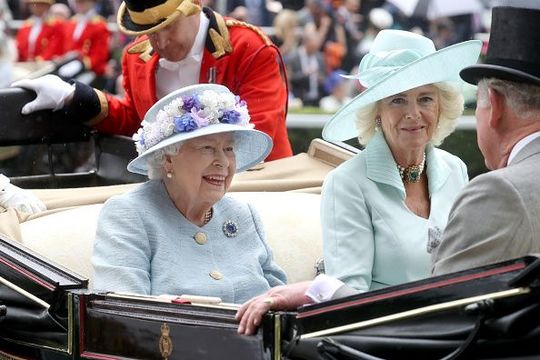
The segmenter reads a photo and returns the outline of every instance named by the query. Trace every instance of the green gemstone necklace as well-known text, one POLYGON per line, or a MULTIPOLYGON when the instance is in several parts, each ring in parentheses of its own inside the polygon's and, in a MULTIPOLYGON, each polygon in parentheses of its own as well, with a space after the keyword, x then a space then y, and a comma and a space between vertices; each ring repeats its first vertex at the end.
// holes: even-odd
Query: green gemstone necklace
POLYGON ((424 152, 423 159, 421 163, 417 165, 411 165, 406 168, 398 164, 397 165, 398 170, 401 177, 404 183, 415 183, 421 181, 421 176, 424 170, 425 165, 426 156, 424 152))

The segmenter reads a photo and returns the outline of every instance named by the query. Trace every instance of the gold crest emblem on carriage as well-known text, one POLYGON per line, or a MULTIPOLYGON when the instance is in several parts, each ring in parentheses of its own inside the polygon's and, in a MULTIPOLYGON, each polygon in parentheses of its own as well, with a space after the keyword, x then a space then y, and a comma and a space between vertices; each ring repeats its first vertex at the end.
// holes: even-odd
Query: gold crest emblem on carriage
POLYGON ((161 334, 159 342, 159 346, 161 355, 163 359, 164 360, 168 360, 168 358, 171 354, 173 349, 173 345, 171 339, 169 335, 170 333, 170 329, 168 325, 164 323, 164 324, 161 325, 161 334))

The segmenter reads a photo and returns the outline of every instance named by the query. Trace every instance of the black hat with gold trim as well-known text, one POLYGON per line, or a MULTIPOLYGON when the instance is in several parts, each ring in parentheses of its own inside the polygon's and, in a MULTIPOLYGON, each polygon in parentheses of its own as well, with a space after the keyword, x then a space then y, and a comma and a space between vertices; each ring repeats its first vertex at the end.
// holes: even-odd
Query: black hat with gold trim
POLYGON ((201 9, 196 0, 124 0, 118 9, 117 22, 119 27, 122 32, 128 35, 140 35, 150 33, 157 31, 171 23, 180 15, 188 16, 193 15, 201 11, 201 9))

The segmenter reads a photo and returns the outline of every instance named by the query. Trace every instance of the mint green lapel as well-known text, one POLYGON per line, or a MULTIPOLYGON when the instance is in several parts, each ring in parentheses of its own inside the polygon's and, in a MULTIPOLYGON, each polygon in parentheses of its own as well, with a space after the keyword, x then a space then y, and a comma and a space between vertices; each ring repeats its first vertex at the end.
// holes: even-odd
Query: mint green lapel
POLYGON ((399 190, 403 198, 405 198, 405 190, 397 168, 396 163, 390 150, 381 132, 377 130, 364 151, 366 159, 366 173, 368 178, 373 181, 389 185, 399 190))
POLYGON ((426 148, 426 156, 428 184, 429 192, 430 196, 435 193, 443 186, 450 176, 451 170, 446 161, 441 158, 439 151, 435 151, 433 145, 429 144, 426 148))

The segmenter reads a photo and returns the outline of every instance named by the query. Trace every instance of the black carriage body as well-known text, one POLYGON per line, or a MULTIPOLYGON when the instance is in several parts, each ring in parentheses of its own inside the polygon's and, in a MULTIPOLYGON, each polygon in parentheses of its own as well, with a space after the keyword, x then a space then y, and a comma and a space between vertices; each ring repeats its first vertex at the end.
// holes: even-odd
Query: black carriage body
POLYGON ((3 356, 9 358, 8 354, 17 355, 22 354, 33 359, 42 350, 55 352, 70 357, 74 354, 73 337, 76 330, 76 317, 74 313, 72 290, 87 288, 87 280, 65 268, 52 264, 46 259, 15 242, 0 236, 0 305, 5 306, 5 314, 0 317, 0 358, 3 356))
POLYGON ((382 289, 310 306, 299 309, 296 319, 298 340, 291 346, 290 357, 296 359, 443 359, 491 359, 507 359, 540 358, 540 348, 537 344, 540 339, 540 293, 538 288, 540 277, 540 261, 533 256, 514 260, 382 289), (321 353, 332 357, 319 357, 321 353))
POLYGON ((256 336, 244 336, 237 333, 237 322, 233 319, 237 309, 231 306, 178 304, 101 294, 86 294, 78 297, 81 322, 79 340, 80 357, 86 359, 114 359, 118 358, 141 359, 221 359, 269 360, 280 358, 281 336, 287 328, 286 322, 290 320, 290 315, 271 313, 265 316, 263 328, 256 336))
POLYGON ((160 301, 160 298, 92 293, 86 289, 88 281, 60 266, 54 264, 16 242, 0 237, 0 304, 7 308, 5 316, 0 313, 0 359, 176 359, 189 360, 208 359, 271 360, 281 358, 281 341, 291 339, 293 313, 270 313, 264 316, 262 329, 254 336, 245 336, 237 334, 237 324, 234 318, 237 308, 232 305, 209 305, 179 304, 160 301))

